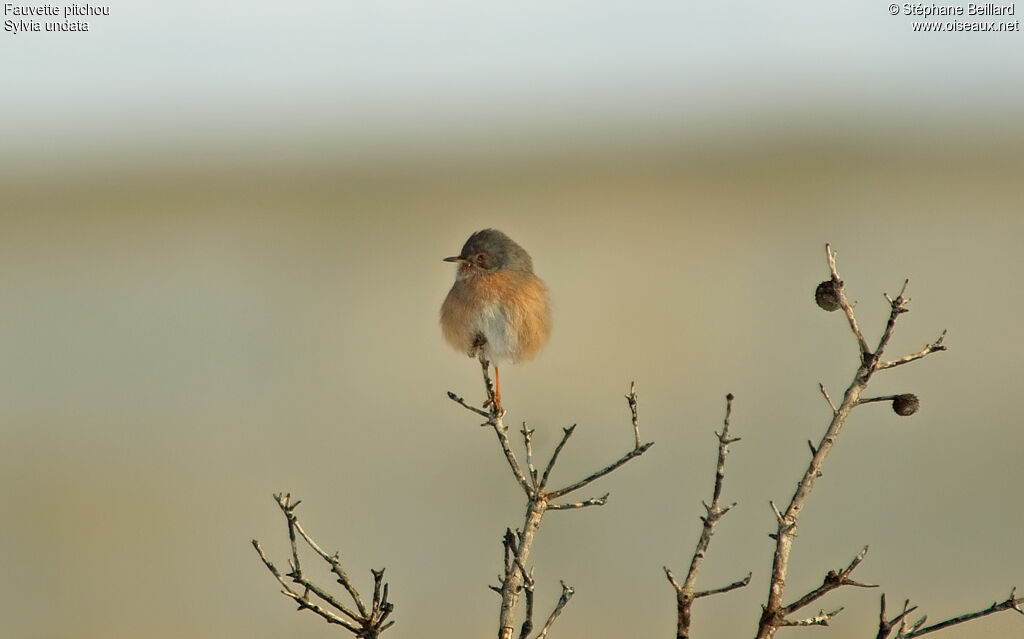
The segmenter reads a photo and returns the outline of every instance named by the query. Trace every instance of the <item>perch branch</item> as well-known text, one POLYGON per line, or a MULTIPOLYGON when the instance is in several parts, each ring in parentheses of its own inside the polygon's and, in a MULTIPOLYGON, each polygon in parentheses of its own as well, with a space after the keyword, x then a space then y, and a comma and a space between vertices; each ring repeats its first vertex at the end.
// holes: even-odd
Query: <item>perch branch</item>
MULTIPOLYGON (((526 618, 520 628, 520 637, 526 639, 533 628, 534 596, 532 575, 526 569, 534 537, 547 510, 569 510, 605 505, 608 495, 570 503, 551 504, 551 500, 564 496, 612 472, 630 460, 640 456, 652 446, 653 441, 639 446, 639 425, 637 417, 635 385, 631 385, 631 393, 626 397, 630 408, 637 445, 617 461, 573 484, 553 491, 546 491, 549 479, 563 449, 575 430, 576 425, 563 429, 563 434, 542 472, 535 467, 532 437, 534 431, 523 424, 522 431, 528 476, 523 471, 509 439, 508 430, 503 421, 505 411, 496 406, 494 388, 490 378, 488 363, 481 361, 481 367, 488 399, 487 412, 470 405, 451 391, 447 396, 454 402, 487 420, 484 425, 492 426, 514 477, 527 496, 527 507, 523 526, 516 536, 509 529, 503 539, 504 559, 504 573, 499 577, 500 585, 489 587, 501 595, 498 639, 513 639, 515 610, 521 592, 526 600, 526 618)), ((573 589, 563 584, 563 592, 554 610, 537 637, 544 637, 573 594, 573 589)))

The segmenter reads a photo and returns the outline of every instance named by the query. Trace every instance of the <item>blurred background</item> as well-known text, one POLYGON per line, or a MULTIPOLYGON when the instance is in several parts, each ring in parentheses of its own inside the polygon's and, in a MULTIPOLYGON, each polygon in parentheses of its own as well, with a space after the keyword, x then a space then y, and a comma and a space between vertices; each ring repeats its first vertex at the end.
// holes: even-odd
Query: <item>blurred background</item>
MULTIPOLYGON (((820 607, 847 606, 830 629, 805 631, 842 639, 874 634, 880 590, 894 603, 909 597, 934 621, 1004 600, 1013 584, 1024 586, 1023 432, 1018 411, 1024 178, 1024 41, 1019 33, 913 33, 911 19, 872 3, 565 3, 138 3, 117 2, 84 33, 3 33, 0 205, 0 563, 4 637, 343 637, 312 614, 297 614, 249 545, 257 537, 280 566, 288 556, 284 522, 270 494, 290 490, 306 527, 369 591, 370 569, 385 566, 396 608, 390 637, 494 636, 502 531, 521 525, 525 503, 489 430, 444 396, 448 389, 482 402, 478 365, 444 345, 437 323, 455 269, 440 261, 480 227, 499 227, 527 248, 553 296, 555 329, 541 358, 501 373, 509 424, 530 423, 543 458, 568 424, 580 424, 552 481, 570 482, 616 458, 633 444, 624 392, 637 380, 642 434, 655 448, 580 496, 612 495, 607 507, 548 514, 535 544, 538 614, 548 614, 563 579, 577 589, 552 637, 674 637, 675 599, 661 566, 685 573, 711 488, 725 393, 736 394, 724 500, 739 502, 714 538, 698 587, 713 588, 754 572, 749 588, 695 604, 695 636, 752 637, 766 595, 775 523, 767 500, 786 503, 830 417, 817 383, 839 398, 857 366, 857 350, 843 317, 815 307, 813 289, 827 274, 823 244, 831 241, 867 339, 878 340, 892 295, 908 276, 911 304, 889 348, 893 357, 918 350, 948 328, 948 352, 878 375, 868 394, 917 393, 920 413, 901 419, 884 404, 864 405, 850 419, 805 512, 792 559, 787 601, 871 545, 857 576, 882 588, 833 592, 820 607)), ((943 638, 1021 636, 1021 617, 1006 613, 944 632, 943 638)))

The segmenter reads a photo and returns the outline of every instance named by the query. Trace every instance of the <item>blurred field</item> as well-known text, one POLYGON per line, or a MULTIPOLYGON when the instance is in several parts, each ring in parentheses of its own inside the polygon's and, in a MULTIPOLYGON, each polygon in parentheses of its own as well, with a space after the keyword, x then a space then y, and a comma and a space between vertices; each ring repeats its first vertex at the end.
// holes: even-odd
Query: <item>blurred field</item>
MULTIPOLYGON (((493 635, 498 599, 486 588, 500 567, 500 535, 521 521, 523 504, 490 433, 444 397, 447 389, 482 400, 477 365, 444 346, 436 314, 454 274, 442 261, 479 227, 500 227, 528 249, 553 295, 556 332, 538 361, 502 373, 509 423, 529 420, 540 452, 554 445, 562 425, 581 424, 559 469, 566 480, 617 457, 633 440, 622 393, 637 380, 644 437, 657 441, 649 455, 594 486, 594 494, 613 493, 606 508, 548 515, 535 546, 539 609, 550 609, 562 578, 578 592, 553 631, 560 637, 672 636, 675 599, 660 566, 685 571, 713 476, 715 438, 727 391, 737 396, 725 499, 740 504, 721 524, 700 582, 709 588, 755 573, 748 589, 695 605, 695 631, 706 637, 752 636, 766 592, 773 522, 767 500, 786 501, 807 460, 806 439, 820 437, 828 416, 817 383, 840 395, 856 366, 854 342, 842 319, 814 307, 812 289, 826 275, 823 244, 831 241, 869 341, 878 338, 887 310, 882 296, 910 278, 911 313, 901 318, 892 354, 915 351, 947 328, 950 351, 881 376, 871 391, 918 393, 923 409, 905 420, 878 404, 857 409, 803 517, 787 593, 797 596, 870 543, 859 578, 880 585, 893 602, 910 596, 933 621, 1000 601, 1023 576, 1020 452, 1024 443, 1015 397, 1023 354, 1019 333, 1024 151, 1021 135, 890 138, 847 131, 720 142, 657 140, 492 150, 423 146, 413 157, 320 145, 89 156, 61 164, 4 158, 11 170, 0 186, 0 442, 0 563, 4 636, 27 638, 336 636, 338 631, 288 605, 248 544, 254 536, 283 564, 285 529, 269 494, 285 489, 302 498, 306 527, 369 586, 369 567, 387 566, 398 625, 387 636, 420 638, 493 635)), ((864 637, 877 623, 877 590, 831 594, 822 606, 847 606, 828 632, 833 639, 864 637)), ((1020 617, 1005 614, 941 634, 946 639, 1018 635, 1020 617)))

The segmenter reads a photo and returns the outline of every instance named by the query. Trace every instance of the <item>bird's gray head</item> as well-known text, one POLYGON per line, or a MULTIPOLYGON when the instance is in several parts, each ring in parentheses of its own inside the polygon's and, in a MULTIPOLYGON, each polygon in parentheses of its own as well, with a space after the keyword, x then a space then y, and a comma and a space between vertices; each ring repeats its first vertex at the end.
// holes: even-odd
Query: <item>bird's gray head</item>
POLYGON ((471 269, 478 268, 489 271, 510 270, 533 272, 532 260, 528 253, 519 245, 502 232, 495 229, 485 229, 472 234, 465 243, 459 255, 455 257, 445 258, 445 261, 459 262, 461 271, 464 266, 471 269))

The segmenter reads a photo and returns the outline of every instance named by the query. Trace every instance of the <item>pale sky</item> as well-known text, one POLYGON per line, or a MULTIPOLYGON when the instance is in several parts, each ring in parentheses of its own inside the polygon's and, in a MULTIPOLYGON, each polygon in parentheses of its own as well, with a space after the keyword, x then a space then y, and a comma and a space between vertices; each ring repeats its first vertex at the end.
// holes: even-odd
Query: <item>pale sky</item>
POLYGON ((110 4, 111 15, 92 18, 89 34, 3 34, 4 115, 8 149, 31 147, 50 137, 64 144, 120 144, 127 140, 319 138, 326 134, 363 141, 376 135, 475 136, 499 123, 513 129, 580 127, 614 133, 690 122, 689 135, 767 121, 793 110, 837 127, 854 115, 905 131, 944 118, 943 128, 979 129, 976 118, 1014 118, 1024 102, 1024 44, 1019 33, 912 33, 910 16, 891 16, 883 3, 824 6, 816 2, 652 3, 510 3, 498 7, 471 2, 368 3, 140 2, 110 4))

